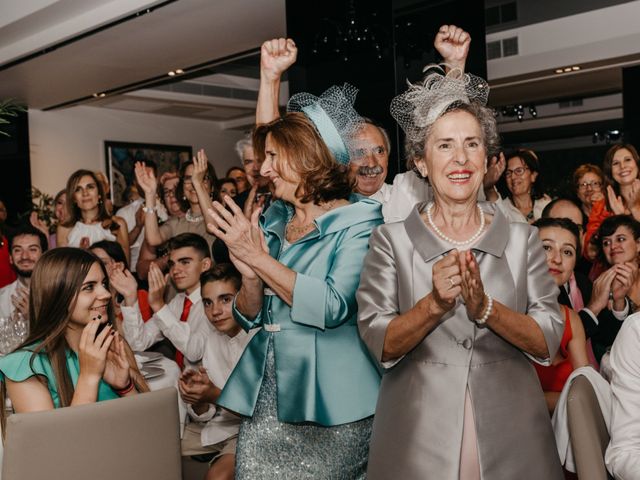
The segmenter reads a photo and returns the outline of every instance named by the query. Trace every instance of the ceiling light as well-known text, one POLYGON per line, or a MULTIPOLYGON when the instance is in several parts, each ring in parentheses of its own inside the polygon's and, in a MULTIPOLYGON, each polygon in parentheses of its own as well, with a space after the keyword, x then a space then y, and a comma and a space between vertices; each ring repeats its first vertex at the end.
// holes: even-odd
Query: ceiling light
POLYGON ((168 75, 172 77, 176 75, 176 72, 174 71, 170 71, 169 70, 168 75))
POLYGON ((560 74, 563 73, 563 69, 559 68, 561 69, 556 69, 555 72, 556 74, 560 74))
POLYGON ((185 72, 181 69, 176 69, 175 73, 179 75, 184 73, 185 72))
POLYGON ((565 73, 567 72, 571 72, 572 70, 572 68, 570 67, 566 67, 563 69, 565 73))
POLYGON ((93 96, 95 98, 102 98, 106 96, 106 94, 104 93, 94 93, 93 96))
POLYGON ((576 71, 580 70, 580 66, 573 66, 570 68, 574 71, 576 71))

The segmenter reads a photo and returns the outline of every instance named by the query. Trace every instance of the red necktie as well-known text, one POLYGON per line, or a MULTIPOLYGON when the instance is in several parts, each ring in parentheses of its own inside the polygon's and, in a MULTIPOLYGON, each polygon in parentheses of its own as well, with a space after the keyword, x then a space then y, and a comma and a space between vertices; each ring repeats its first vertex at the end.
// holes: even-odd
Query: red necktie
MULTIPOLYGON (((180 322, 186 322, 189 315, 190 309, 193 303, 189 298, 190 297, 185 297, 183 308, 180 318, 180 322)), ((184 365, 184 356, 182 352, 176 350, 176 361, 181 370, 184 365)))

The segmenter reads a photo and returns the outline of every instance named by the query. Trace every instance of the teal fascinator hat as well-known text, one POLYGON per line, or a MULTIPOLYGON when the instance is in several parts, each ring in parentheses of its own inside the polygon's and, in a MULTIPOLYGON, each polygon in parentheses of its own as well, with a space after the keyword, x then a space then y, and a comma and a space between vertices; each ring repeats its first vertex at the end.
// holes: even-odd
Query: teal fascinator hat
POLYGON ((346 83, 342 87, 332 86, 319 97, 308 93, 297 93, 292 96, 287 105, 287 112, 302 112, 314 125, 319 134, 335 158, 337 162, 343 165, 347 165, 355 150, 353 139, 355 135, 364 125, 364 121, 353 107, 358 89, 346 83))

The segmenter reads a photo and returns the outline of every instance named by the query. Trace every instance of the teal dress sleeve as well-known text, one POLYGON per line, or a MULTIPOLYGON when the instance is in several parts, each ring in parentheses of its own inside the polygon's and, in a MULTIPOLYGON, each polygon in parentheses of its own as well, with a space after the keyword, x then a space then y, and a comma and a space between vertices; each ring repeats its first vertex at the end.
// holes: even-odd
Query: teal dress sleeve
MULTIPOLYGON (((0 381, 4 381, 6 377, 15 382, 21 382, 36 375, 46 379, 48 389, 53 401, 54 408, 60 408, 60 400, 58 395, 56 378, 52 367, 48 357, 45 353, 34 353, 28 346, 0 358, 0 381)), ((79 375, 79 361, 77 355, 72 350, 67 350, 66 355, 67 366, 74 388, 77 383, 79 375)), ((98 388, 97 401, 119 398, 116 392, 107 384, 101 379, 98 388)))
POLYGON ((357 310, 355 294, 359 284, 360 274, 367 249, 371 228, 371 224, 361 224, 352 228, 338 246, 332 255, 326 258, 327 266, 327 273, 325 278, 299 272, 296 275, 293 293, 293 299, 290 315, 293 322, 321 329, 338 327, 353 317, 357 310))

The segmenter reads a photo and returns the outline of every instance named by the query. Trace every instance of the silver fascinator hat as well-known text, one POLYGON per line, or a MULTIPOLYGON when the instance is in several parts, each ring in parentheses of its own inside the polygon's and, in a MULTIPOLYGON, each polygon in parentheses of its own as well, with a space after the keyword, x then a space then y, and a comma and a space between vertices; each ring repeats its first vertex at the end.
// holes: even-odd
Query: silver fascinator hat
POLYGON ((305 92, 294 94, 290 99, 287 105, 287 112, 301 112, 311 121, 338 163, 347 165, 355 150, 354 140, 355 134, 363 127, 364 122, 353 106, 358 89, 346 83, 342 87, 332 86, 319 97, 305 92))
POLYGON ((414 84, 408 82, 408 90, 392 100, 390 109, 391 113, 405 133, 408 141, 415 142, 425 141, 425 131, 444 113, 454 104, 469 104, 473 102, 477 102, 484 106, 487 102, 489 93, 489 85, 485 80, 472 74, 464 73, 458 68, 451 69, 447 74, 440 65, 429 65, 424 68, 425 76, 422 81, 414 84))

